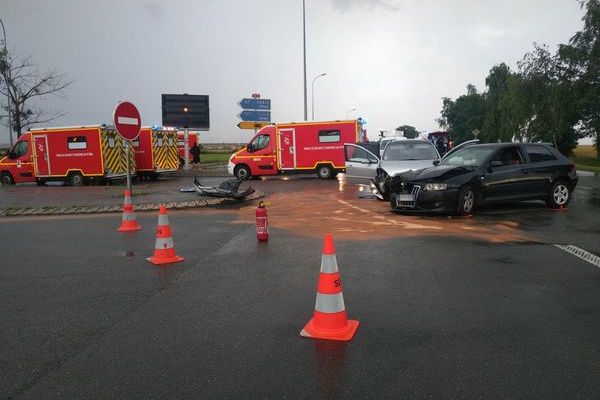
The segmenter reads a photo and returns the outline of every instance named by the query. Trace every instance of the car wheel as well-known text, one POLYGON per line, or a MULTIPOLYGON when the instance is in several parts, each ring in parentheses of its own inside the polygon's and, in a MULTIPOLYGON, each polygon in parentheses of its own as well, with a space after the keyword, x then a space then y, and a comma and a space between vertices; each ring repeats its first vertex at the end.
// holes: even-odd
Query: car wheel
POLYGON ((571 197, 571 192, 570 187, 566 181, 559 180, 552 185, 547 197, 546 203, 548 207, 553 208, 559 208, 567 206, 570 201, 571 197))
POLYGON ((458 198, 458 202, 457 213, 460 215, 466 215, 471 214, 475 206, 475 198, 476 200, 475 192, 472 186, 468 185, 463 187, 459 194, 458 198))
POLYGON ((2 185, 11 185, 15 184, 14 180, 11 174, 7 172, 2 172, 4 173, 0 174, 0 181, 2 185))
POLYGON ((324 180, 331 179, 333 176, 333 170, 331 166, 327 165, 320 165, 317 170, 317 174, 319 178, 324 180))
POLYGON ((82 174, 78 172, 75 172, 70 174, 68 180, 68 184, 71 186, 79 186, 83 185, 84 181, 82 174))
POLYGON ((242 180, 249 179, 251 175, 250 170, 246 165, 239 165, 235 167, 234 172, 235 177, 242 180))

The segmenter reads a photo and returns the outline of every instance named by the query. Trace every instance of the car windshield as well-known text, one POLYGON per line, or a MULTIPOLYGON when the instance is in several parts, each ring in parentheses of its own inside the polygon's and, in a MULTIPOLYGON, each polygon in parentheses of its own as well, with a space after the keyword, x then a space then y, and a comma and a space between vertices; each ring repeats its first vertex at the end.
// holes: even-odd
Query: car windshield
POLYGON ((473 146, 457 150, 449 156, 441 161, 439 165, 464 166, 478 166, 482 165, 489 155, 497 149, 490 147, 485 147, 473 146))
POLYGON ((396 161, 419 160, 434 160, 439 158, 432 144, 426 142, 390 142, 384 152, 382 159, 385 161, 396 161))

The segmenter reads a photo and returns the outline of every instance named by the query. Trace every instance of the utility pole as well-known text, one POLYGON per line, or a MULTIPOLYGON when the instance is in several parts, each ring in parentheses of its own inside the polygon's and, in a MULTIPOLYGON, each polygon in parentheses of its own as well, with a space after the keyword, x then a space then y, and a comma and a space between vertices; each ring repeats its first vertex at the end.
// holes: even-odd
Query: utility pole
POLYGON ((307 121, 307 94, 306 63, 306 39, 305 16, 305 0, 303 0, 303 52, 304 74, 304 121, 307 121))

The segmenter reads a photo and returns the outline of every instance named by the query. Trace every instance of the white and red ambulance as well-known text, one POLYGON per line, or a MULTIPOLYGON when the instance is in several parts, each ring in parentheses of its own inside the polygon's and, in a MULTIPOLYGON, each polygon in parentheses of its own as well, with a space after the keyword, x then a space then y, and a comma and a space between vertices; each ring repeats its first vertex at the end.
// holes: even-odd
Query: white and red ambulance
MULTIPOLYGON (((5 158, 0 159, 0 180, 3 185, 28 182, 36 182, 40 184, 53 180, 61 180, 73 185, 80 185, 87 181, 90 182, 106 178, 121 178, 126 176, 126 162, 124 141, 114 128, 103 125, 34 129, 20 136, 5 158)), ((130 145, 130 156, 132 161, 130 167, 131 174, 135 175, 134 149, 130 145)))
POLYGON ((232 155, 229 160, 228 173, 242 179, 257 176, 299 173, 316 173, 320 179, 329 179, 333 177, 339 172, 345 171, 344 143, 361 143, 367 141, 366 134, 360 120, 339 121, 286 123, 279 123, 266 126, 260 129, 245 147, 232 155))
POLYGON ((138 136, 132 143, 135 153, 136 171, 139 178, 146 178, 155 179, 159 176, 176 172, 179 168, 179 151, 176 131, 163 129, 154 125, 153 127, 142 127, 138 136))

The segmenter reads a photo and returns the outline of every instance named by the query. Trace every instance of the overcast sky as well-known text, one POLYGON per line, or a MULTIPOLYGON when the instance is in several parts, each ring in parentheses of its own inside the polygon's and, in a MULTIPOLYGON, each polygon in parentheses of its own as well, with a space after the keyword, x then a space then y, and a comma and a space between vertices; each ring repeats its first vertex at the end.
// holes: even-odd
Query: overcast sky
MULTIPOLYGON (((161 93, 205 94, 210 96, 211 129, 201 137, 205 142, 229 142, 246 141, 252 132, 237 129, 239 108, 236 102, 256 92, 271 100, 273 122, 303 121, 302 0, 47 0, 0 0, 0 17, 5 25, 9 50, 31 57, 42 68, 55 67, 75 80, 64 99, 49 97, 43 103, 46 108, 67 113, 63 118, 52 122, 53 126, 111 123, 112 111, 119 100, 131 100, 140 110, 144 125, 161 124, 161 93)), ((328 73, 315 82, 315 120, 344 119, 351 108, 350 117, 367 117, 369 137, 375 138, 379 129, 391 130, 402 124, 414 125, 420 131, 436 131, 443 96, 454 98, 465 93, 465 86, 471 82, 483 91, 485 78, 493 65, 505 61, 512 69, 535 42, 547 44, 553 52, 559 43, 565 43, 581 26, 582 11, 577 0, 306 0, 308 114, 311 118, 311 81, 318 73, 328 73)), ((2 134, 0 142, 7 142, 7 134, 2 134)))

